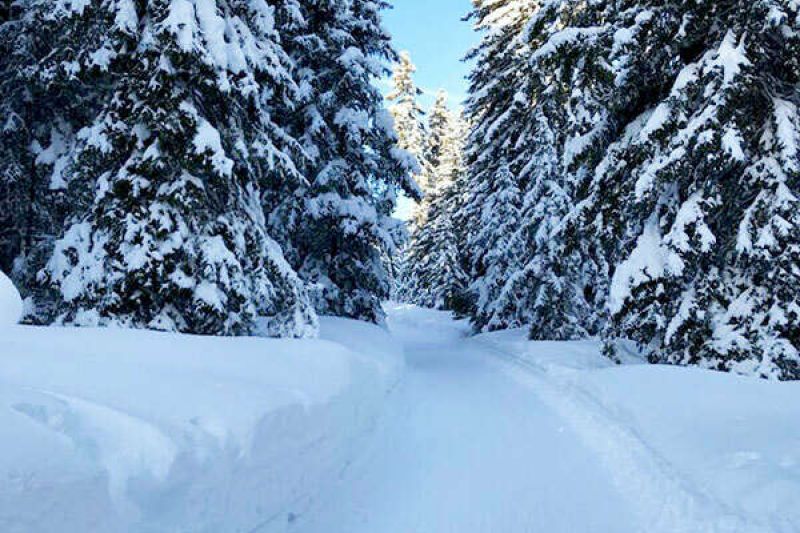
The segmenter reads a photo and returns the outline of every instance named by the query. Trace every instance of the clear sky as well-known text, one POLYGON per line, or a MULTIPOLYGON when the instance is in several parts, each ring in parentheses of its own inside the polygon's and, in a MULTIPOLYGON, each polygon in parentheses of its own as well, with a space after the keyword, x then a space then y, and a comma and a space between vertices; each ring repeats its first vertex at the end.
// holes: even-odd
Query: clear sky
MULTIPOLYGON (((420 101, 427 108, 432 104, 438 89, 445 89, 450 96, 450 104, 454 109, 465 99, 467 84, 465 77, 469 71, 470 66, 462 61, 465 54, 477 41, 478 37, 469 23, 461 20, 471 7, 471 0, 390 0, 394 7, 384 12, 384 24, 393 36, 395 48, 399 51, 408 51, 417 69, 415 80, 426 95, 420 101)), ((401 197, 395 216, 408 221, 413 209, 413 202, 401 197)), ((384 80, 384 90, 390 90, 389 80, 384 80)))
POLYGON ((456 105, 463 101, 466 91, 466 83, 464 79, 469 70, 469 66, 460 60, 477 40, 476 34, 472 31, 471 24, 460 20, 471 8, 471 0, 390 0, 394 7, 384 12, 384 22, 394 39, 395 48, 399 51, 408 50, 417 68, 416 79, 418 85, 427 93, 422 105, 427 106, 431 104, 437 90, 443 87, 451 96, 451 104, 456 105))

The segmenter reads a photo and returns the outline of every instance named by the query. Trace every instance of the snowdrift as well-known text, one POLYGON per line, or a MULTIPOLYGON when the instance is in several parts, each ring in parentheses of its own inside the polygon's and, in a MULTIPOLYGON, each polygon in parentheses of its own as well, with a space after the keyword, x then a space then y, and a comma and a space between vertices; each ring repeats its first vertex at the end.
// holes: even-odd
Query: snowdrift
POLYGON ((0 327, 17 324, 21 317, 23 309, 23 305, 22 300, 18 292, 8 277, 0 271, 0 327))
POLYGON ((0 327, 0 532, 164 532, 284 531, 349 463, 402 370, 402 356, 381 328, 339 319, 323 319, 321 340, 294 340, 209 338, 126 330, 0 327), (342 339, 359 339, 343 346, 342 339))
POLYGON ((774 382, 699 369, 644 364, 629 350, 623 366, 615 366, 601 354, 599 342, 530 342, 523 331, 508 331, 478 336, 475 341, 493 349, 507 365, 506 369, 519 380, 537 380, 536 388, 596 454, 613 477, 621 493, 633 501, 655 531, 795 532, 800 531, 800 409, 800 382, 774 382))

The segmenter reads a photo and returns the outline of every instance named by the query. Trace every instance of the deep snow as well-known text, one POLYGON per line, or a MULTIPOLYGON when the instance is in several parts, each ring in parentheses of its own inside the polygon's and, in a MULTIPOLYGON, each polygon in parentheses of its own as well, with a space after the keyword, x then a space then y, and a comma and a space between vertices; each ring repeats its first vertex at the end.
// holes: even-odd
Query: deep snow
POLYGON ((23 304, 20 295, 8 277, 2 272, 0 272, 0 327, 15 324, 20 320, 23 309, 23 304))
POLYGON ((224 339, 124 330, 0 327, 0 529, 3 533, 170 532, 218 532, 285 529, 293 513, 299 513, 359 450, 358 441, 369 428, 402 369, 402 358, 386 332, 376 327, 340 319, 324 319, 321 340, 224 339), (359 339, 348 348, 335 340, 340 338, 359 339))
POLYGON ((322 319, 322 340, 218 339, 122 330, 0 327, 0 532, 296 532, 300 533, 647 532, 748 532, 797 533, 800 527, 800 384, 768 382, 700 370, 643 365, 632 354, 620 368, 601 356, 596 342, 533 343, 520 330, 469 337, 467 326, 442 313, 393 304, 388 307, 391 334, 376 327, 338 319, 322 319))

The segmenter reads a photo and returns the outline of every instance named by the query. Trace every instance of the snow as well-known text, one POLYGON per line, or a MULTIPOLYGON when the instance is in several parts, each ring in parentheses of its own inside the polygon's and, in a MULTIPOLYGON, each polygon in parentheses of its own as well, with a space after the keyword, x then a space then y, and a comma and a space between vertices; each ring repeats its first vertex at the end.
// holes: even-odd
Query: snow
POLYGON ((611 365, 600 353, 599 342, 530 342, 523 331, 508 331, 483 335, 476 340, 491 347, 499 357, 499 366, 511 377, 540 393, 545 403, 563 417, 565 424, 588 446, 609 474, 617 491, 634 507, 642 531, 743 532, 794 532, 800 530, 800 445, 800 382, 779 383, 698 369, 641 364, 629 349, 623 366, 611 365))
POLYGON ((740 132, 736 129, 729 126, 725 131, 722 137, 722 144, 723 150, 736 160, 741 162, 746 161, 746 156, 742 147, 743 139, 740 132))
POLYGON ((627 259, 621 262, 613 274, 610 289, 608 306, 613 315, 622 310, 627 300, 632 294, 633 288, 650 280, 660 278, 666 273, 669 259, 681 261, 676 254, 668 254, 661 246, 661 234, 656 220, 650 219, 646 225, 642 233, 638 238, 636 246, 627 259))
POLYGON ((793 103, 779 98, 773 98, 774 114, 777 127, 777 138, 780 143, 783 159, 782 163, 789 171, 797 171, 797 166, 798 142, 796 125, 798 121, 797 108, 793 103))
POLYGON ((305 516, 299 516, 295 531, 302 533, 502 532, 506 533, 598 531, 634 532, 631 514, 592 455, 572 433, 566 430, 560 417, 544 405, 535 393, 513 381, 492 366, 496 356, 482 345, 465 338, 470 327, 464 322, 453 322, 447 314, 396 304, 387 309, 392 333, 405 348, 407 371, 358 459, 350 466, 332 492, 305 516))
POLYGON ((800 383, 777 383, 696 369, 647 365, 628 344, 621 345, 622 367, 602 356, 599 341, 531 342, 523 329, 469 336, 469 325, 444 313, 391 303, 386 308, 390 330, 342 319, 323 318, 321 340, 286 340, 207 338, 127 330, 9 327, 0 338, 0 530, 13 533, 106 531, 359 533, 589 531, 669 533, 788 533, 800 530, 800 383))
POLYGON ((188 0, 174 0, 170 3, 169 14, 162 23, 164 27, 168 31, 175 36, 176 40, 182 51, 187 52, 191 52, 194 45, 195 36, 198 31, 196 24, 193 3, 188 0))
POLYGON ((129 330, 10 327, 0 335, 0 500, 0 531, 11 533, 110 531, 248 531, 259 526, 261 531, 281 530, 294 512, 299 514, 355 454, 357 443, 383 405, 388 390, 397 381, 403 360, 383 329, 342 319, 323 319, 321 340, 293 340, 208 338, 129 330), (358 339, 347 347, 341 341, 358 339))
POLYGON ((297 522, 300 533, 473 532, 589 531, 708 532, 791 532, 800 527, 800 513, 792 503, 800 494, 800 426, 800 384, 778 384, 701 370, 646 365, 628 345, 621 345, 625 366, 616 366, 601 355, 600 342, 531 342, 522 329, 468 337, 468 324, 453 321, 447 314, 397 304, 388 309, 390 329, 406 351, 407 371, 362 455, 350 466, 331 495, 297 522))
POLYGON ((197 132, 193 140, 195 152, 200 155, 210 153, 211 163, 215 171, 222 176, 231 176, 235 162, 228 158, 222 145, 221 136, 218 130, 206 120, 202 118, 198 118, 197 132))
POLYGON ((545 43, 534 52, 531 59, 535 61, 555 54, 560 48, 573 43, 582 39, 593 39, 598 37, 608 30, 609 26, 597 26, 595 27, 587 27, 583 28, 569 27, 556 32, 551 35, 546 43, 545 43))
POLYGON ((715 58, 708 62, 707 69, 718 68, 722 69, 724 83, 728 86, 740 73, 742 68, 751 64, 746 54, 746 46, 744 37, 737 44, 734 32, 730 29, 720 45, 715 58))
POLYGON ((0 271, 0 328, 16 324, 20 320, 23 310, 23 303, 19 293, 9 278, 0 271))

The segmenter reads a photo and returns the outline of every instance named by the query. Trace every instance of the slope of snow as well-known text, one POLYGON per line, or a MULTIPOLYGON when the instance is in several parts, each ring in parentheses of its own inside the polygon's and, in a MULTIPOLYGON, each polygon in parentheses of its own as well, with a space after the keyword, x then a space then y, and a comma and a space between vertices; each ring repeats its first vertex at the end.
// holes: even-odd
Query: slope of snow
POLYGON ((340 319, 324 319, 322 340, 222 339, 121 330, 8 327, 0 332, 0 532, 9 533, 112 531, 282 531, 357 453, 358 443, 383 406, 385 396, 401 374, 402 358, 383 329, 340 319), (346 347, 337 340, 359 339, 346 347))
POLYGON ((17 324, 20 319, 23 309, 23 305, 22 300, 18 292, 12 283, 4 273, 0 272, 0 327, 17 324))
MULTIPOLYGON (((522 330, 482 335, 476 341, 495 351, 500 365, 511 377, 532 387, 557 412, 603 463, 618 490, 636 506, 651 531, 787 533, 800 531, 800 393, 800 383, 778 383, 697 369, 639 364, 612 365, 601 355, 599 344, 590 342, 544 343, 527 341, 522 330)), ((636 356, 629 355, 626 362, 636 363, 636 356)))

